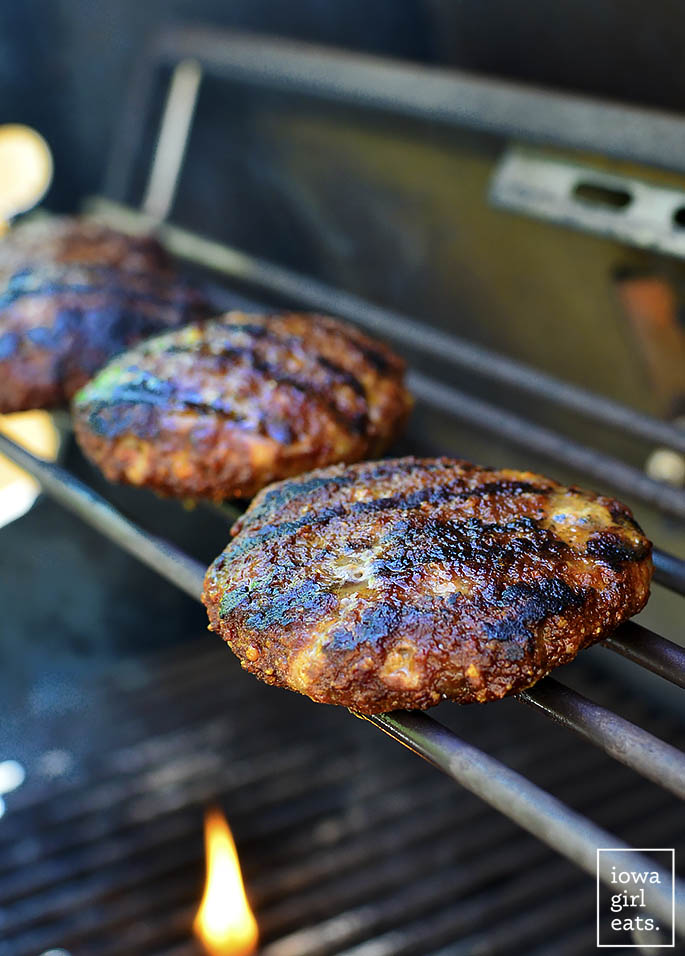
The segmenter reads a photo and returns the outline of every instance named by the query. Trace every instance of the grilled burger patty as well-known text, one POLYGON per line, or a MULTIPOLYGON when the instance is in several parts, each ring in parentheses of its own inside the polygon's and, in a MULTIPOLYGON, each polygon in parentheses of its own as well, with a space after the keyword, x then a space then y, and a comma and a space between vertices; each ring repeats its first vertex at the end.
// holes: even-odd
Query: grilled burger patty
POLYGON ((63 405, 109 358, 148 335, 178 326, 210 313, 203 297, 178 279, 166 265, 166 255, 152 238, 132 238, 104 228, 62 220, 40 224, 42 229, 17 228, 17 234, 0 241, 0 413, 63 405))
POLYGON ((383 452, 402 427, 412 404, 403 383, 404 363, 387 348, 344 323, 325 316, 294 314, 262 316, 234 312, 201 325, 193 325, 143 343, 113 362, 77 395, 73 406, 76 433, 81 446, 111 480, 149 486, 167 494, 217 499, 250 496, 269 482, 337 461, 353 461, 383 452))
POLYGON ((102 267, 109 266, 136 273, 169 267, 170 261, 166 252, 153 236, 133 236, 78 217, 51 217, 46 216, 17 225, 0 242, 0 276, 6 281, 16 272, 22 269, 58 264, 102 267))
POLYGON ((462 703, 493 700, 528 687, 555 667, 570 661, 580 649, 602 639, 646 604, 652 570, 651 545, 624 504, 529 472, 485 469, 459 460, 410 458, 332 467, 271 486, 260 493, 233 528, 234 539, 207 571, 203 598, 213 630, 223 636, 245 668, 267 682, 287 687, 321 702, 343 705, 364 713, 432 707, 445 697, 462 703))

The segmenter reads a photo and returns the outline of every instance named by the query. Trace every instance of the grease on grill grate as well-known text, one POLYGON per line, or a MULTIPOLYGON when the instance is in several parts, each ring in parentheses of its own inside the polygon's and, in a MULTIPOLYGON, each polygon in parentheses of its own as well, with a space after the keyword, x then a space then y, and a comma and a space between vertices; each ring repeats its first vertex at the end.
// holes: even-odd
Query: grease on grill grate
MULTIPOLYGON (((55 948, 76 956, 201 956, 191 928, 203 886, 202 816, 206 804, 220 802, 235 834, 248 892, 259 920, 262 956, 387 956, 473 953, 582 954, 594 946, 594 887, 583 873, 427 765, 339 709, 322 707, 245 678, 223 646, 206 638, 185 647, 120 663, 97 689, 83 717, 91 724, 85 748, 65 775, 41 776, 29 766, 25 785, 7 798, 7 813, 0 826, 0 956, 33 956, 55 948)), ((483 707, 445 708, 442 717, 457 723, 460 734, 495 754, 637 846, 671 846, 683 810, 672 797, 534 713, 507 701, 483 707)), ((55 730, 54 748, 69 751, 69 731, 55 730)))

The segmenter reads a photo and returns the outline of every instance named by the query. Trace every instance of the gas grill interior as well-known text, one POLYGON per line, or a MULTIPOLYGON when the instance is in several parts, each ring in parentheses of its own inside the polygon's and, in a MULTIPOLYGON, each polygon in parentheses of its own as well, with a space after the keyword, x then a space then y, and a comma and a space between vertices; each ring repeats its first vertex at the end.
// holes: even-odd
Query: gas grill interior
MULTIPOLYGON (((265 39, 176 27, 161 32, 145 53, 123 109, 101 195, 86 202, 88 213, 129 230, 152 224, 189 273, 209 288, 218 309, 301 307, 340 314, 390 341, 410 362, 418 407, 396 453, 455 455, 495 466, 528 468, 608 491, 627 501, 658 548, 658 582, 640 624, 680 645, 685 543, 685 492, 645 475, 650 455, 676 437, 685 394, 677 359, 684 271, 663 224, 652 223, 653 242, 640 242, 600 204, 564 206, 569 194, 550 189, 546 207, 522 208, 530 150, 558 179, 569 165, 610 191, 633 190, 645 179, 673 192, 685 188, 685 159, 649 155, 650 113, 626 108, 638 132, 611 140, 610 105, 530 90, 519 101, 504 81, 480 90, 478 78, 425 70, 265 39), (654 320, 649 292, 672 295, 674 330, 654 320)), ((234 833, 265 956, 509 954, 579 956, 594 947, 596 885, 586 870, 535 836, 365 721, 254 681, 207 628, 203 607, 47 494, 24 517, 2 529, 2 643, 0 760, 19 760, 27 779, 0 804, 0 956, 149 956, 202 956, 191 930, 203 883, 202 815, 207 805, 221 805, 234 833)), ((658 751, 647 771, 634 738, 592 737, 589 709, 559 723, 563 703, 553 692, 550 707, 526 707, 519 699, 463 708, 445 704, 430 714, 459 738, 489 754, 632 847, 672 847, 685 854, 681 801, 654 777, 669 755, 658 751), (613 745, 628 752, 627 766, 605 753, 613 745)), ((621 648, 594 648, 557 675, 565 685, 673 746, 683 748, 683 656, 670 644, 649 646, 641 667, 621 648)), ((109 486, 80 455, 65 422, 62 470, 103 496, 118 513, 205 565, 225 546, 235 511, 198 506, 193 511, 139 490, 109 486)))

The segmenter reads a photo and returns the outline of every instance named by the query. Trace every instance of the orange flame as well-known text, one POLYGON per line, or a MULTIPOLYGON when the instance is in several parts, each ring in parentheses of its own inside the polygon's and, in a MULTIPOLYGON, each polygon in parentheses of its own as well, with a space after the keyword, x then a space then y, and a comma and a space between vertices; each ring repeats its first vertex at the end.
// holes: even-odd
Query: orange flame
POLYGON ((258 939, 258 926, 247 900, 235 844, 229 827, 220 809, 209 809, 205 818, 206 883, 203 897, 193 925, 193 930, 204 946, 209 956, 248 956, 255 952, 258 939))

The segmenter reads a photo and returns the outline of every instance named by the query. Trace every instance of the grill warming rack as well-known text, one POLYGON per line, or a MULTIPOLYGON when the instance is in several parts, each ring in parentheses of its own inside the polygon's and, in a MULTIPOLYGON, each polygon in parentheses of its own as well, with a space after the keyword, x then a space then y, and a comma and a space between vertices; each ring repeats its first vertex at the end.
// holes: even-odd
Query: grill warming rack
MULTIPOLYGON (((678 168, 682 164, 685 124, 679 117, 594 104, 586 100, 435 70, 426 70, 304 45, 200 29, 172 28, 157 35, 138 68, 117 143, 112 153, 106 192, 124 201, 144 123, 154 70, 162 62, 175 64, 143 213, 102 197, 90 201, 89 214, 127 230, 153 227, 171 253, 261 291, 348 319, 381 336, 539 398, 638 438, 685 451, 685 431, 397 313, 162 221, 172 206, 192 119, 203 67, 230 78, 266 83, 361 105, 460 124, 600 150, 678 168), (587 130, 598 131, 601 142, 587 140, 587 130)), ((596 848, 610 847, 630 854, 605 852, 598 878, 608 881, 612 865, 651 870, 655 865, 518 773, 464 741, 429 715, 413 712, 399 712, 365 718, 591 874, 596 874, 596 848)), ((653 481, 636 468, 414 370, 408 384, 418 399, 446 414, 605 483, 674 517, 685 518, 685 492, 653 481)), ((549 677, 518 697, 677 796, 685 798, 685 756, 669 744, 549 677)), ((34 476, 49 495, 194 598, 199 600, 205 568, 168 542, 156 538, 123 516, 107 501, 63 468, 41 460, 0 434, 0 451, 34 476)), ((631 621, 603 643, 606 647, 680 687, 685 687, 685 649, 631 621)), ((654 551, 655 581, 685 596, 685 561, 658 549, 654 551)), ((675 928, 685 935, 685 884, 675 882, 675 928)), ((672 897, 663 891, 653 905, 654 914, 671 923, 672 897)))

